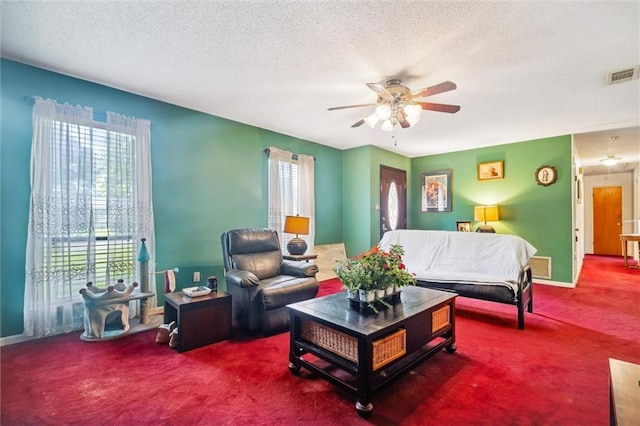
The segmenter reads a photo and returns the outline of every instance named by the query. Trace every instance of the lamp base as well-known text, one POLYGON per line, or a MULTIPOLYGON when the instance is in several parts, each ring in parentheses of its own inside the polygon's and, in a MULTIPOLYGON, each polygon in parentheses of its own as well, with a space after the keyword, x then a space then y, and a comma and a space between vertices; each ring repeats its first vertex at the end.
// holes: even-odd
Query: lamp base
POLYGON ((480 225, 476 230, 476 232, 485 233, 495 233, 495 231, 493 227, 489 225, 480 225))
POLYGON ((306 242, 302 239, 298 237, 291 239, 287 245, 287 249, 290 254, 293 255, 302 255, 306 252, 307 248, 308 247, 306 242))

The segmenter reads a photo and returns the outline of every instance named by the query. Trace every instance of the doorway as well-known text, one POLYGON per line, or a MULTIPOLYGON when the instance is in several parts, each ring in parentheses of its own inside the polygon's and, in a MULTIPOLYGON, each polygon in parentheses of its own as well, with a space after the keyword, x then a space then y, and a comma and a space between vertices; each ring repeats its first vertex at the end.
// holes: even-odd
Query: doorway
POLYGON ((622 233, 622 186, 614 186, 612 187, 593 187, 593 253, 600 255, 621 255, 621 247, 619 235, 622 233))
POLYGON ((407 213, 406 202, 406 171, 385 166, 380 166, 380 238, 387 230, 406 229, 407 224, 406 211, 407 213))

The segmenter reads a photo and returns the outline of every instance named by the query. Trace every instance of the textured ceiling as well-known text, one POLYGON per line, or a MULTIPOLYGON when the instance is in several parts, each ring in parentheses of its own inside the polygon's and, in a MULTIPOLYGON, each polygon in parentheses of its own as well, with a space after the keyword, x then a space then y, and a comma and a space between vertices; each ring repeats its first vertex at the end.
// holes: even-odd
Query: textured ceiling
POLYGON ((576 136, 582 161, 595 163, 607 154, 608 131, 635 127, 628 153, 614 152, 633 163, 640 160, 639 122, 640 80, 607 86, 607 73, 640 65, 640 2, 284 2, 183 2, 173 1, 143 2, 131 1, 90 2, 1 1, 2 30, 1 51, 3 57, 340 149, 370 144, 413 157, 567 134, 584 134, 585 150, 576 136), (376 96, 364 83, 385 81, 398 76, 413 91, 448 80, 455 82, 459 88, 424 100, 462 106, 457 115, 426 111, 417 126, 388 133, 365 126, 353 129, 349 126, 372 112, 368 107, 328 112, 327 107, 375 102, 376 96), (591 138, 585 134, 604 131, 591 138))

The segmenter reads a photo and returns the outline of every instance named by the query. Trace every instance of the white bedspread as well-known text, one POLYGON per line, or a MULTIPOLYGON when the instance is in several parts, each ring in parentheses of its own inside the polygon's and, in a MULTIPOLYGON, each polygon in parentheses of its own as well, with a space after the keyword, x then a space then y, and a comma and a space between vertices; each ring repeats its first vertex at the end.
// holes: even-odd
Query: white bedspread
POLYGON ((386 232, 379 244, 380 249, 388 250, 392 244, 400 244, 407 253, 402 257, 408 272, 415 273, 418 280, 442 282, 452 282, 482 284, 503 284, 515 289, 521 270, 537 250, 528 242, 517 236, 504 234, 418 230, 396 230, 386 232))

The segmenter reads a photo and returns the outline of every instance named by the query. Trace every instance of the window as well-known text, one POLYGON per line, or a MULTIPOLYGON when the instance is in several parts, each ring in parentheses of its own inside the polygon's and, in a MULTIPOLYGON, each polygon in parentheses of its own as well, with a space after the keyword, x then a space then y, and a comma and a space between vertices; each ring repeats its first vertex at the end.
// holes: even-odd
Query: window
POLYGON ((314 161, 313 157, 281 150, 272 146, 269 150, 269 208, 268 227, 277 231, 280 239, 282 251, 286 253, 286 245, 295 235, 283 233, 285 219, 286 215, 297 215, 309 217, 310 228, 309 235, 299 235, 308 245, 307 253, 312 252, 315 232, 314 171, 314 161))
POLYGON ((105 288, 122 278, 127 284, 137 280, 138 269, 136 252, 141 238, 147 238, 147 249, 153 252, 153 224, 149 146, 150 133, 148 121, 128 118, 111 112, 107 112, 107 122, 94 122, 92 109, 36 99, 32 147, 31 200, 27 247, 25 299, 25 334, 39 336, 82 328, 81 296, 79 292, 90 281, 100 288, 105 288))
POLYGON ((76 217, 64 220, 69 231, 52 238, 46 249, 50 261, 49 272, 66 274, 67 278, 52 287, 52 300, 65 300, 69 298, 79 298, 79 291, 89 280, 102 285, 115 282, 119 277, 132 282, 135 263, 134 242, 128 230, 123 228, 119 219, 129 209, 133 196, 132 162, 133 158, 131 147, 134 142, 133 136, 117 132, 108 132, 104 127, 104 123, 95 123, 93 127, 57 121, 53 123, 51 146, 52 190, 60 200, 67 200, 68 215, 75 211, 79 213, 76 217), (118 164, 109 163, 108 158, 119 157, 118 164), (84 194, 76 198, 66 193, 84 194))

